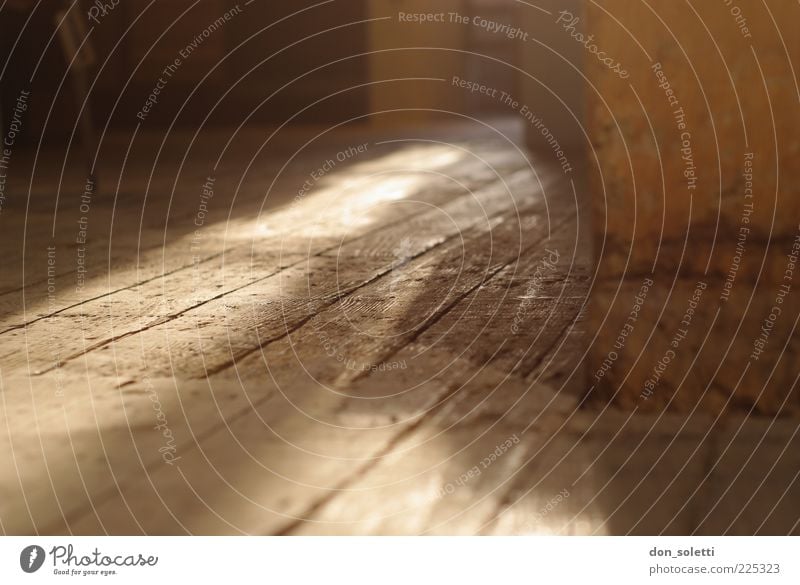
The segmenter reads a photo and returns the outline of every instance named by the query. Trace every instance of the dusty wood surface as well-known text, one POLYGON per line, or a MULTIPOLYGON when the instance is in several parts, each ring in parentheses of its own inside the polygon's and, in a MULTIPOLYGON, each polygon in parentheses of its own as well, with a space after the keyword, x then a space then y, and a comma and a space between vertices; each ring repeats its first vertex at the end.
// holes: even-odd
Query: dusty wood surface
POLYGON ((438 136, 388 141, 348 128, 294 154, 308 137, 296 137, 265 155, 235 144, 226 154, 194 151, 177 173, 181 153, 167 149, 157 172, 140 163, 118 172, 119 193, 100 190, 92 199, 84 287, 76 291, 76 176, 63 191, 54 233, 53 200, 39 183, 36 198, 22 190, 3 212, 2 246, 12 253, 0 279, 0 524, 4 533, 219 534, 461 534, 797 531, 792 503, 798 495, 786 458, 796 458, 795 435, 784 423, 763 429, 744 426, 754 436, 767 437, 756 467, 740 461, 742 434, 711 420, 643 419, 585 408, 586 299, 593 277, 585 223, 585 193, 544 156, 526 153, 500 136, 453 129, 438 136), (748 477, 758 473, 785 496, 766 511, 762 500, 737 516, 725 502, 748 500, 748 477), (309 173, 353 143, 370 145, 359 155, 336 165, 296 198, 309 173), (203 182, 213 174, 215 191, 200 226, 195 225, 203 182), (725 478, 744 470, 745 479, 728 490, 725 478), (56 247, 54 267, 48 275, 48 246, 56 247))

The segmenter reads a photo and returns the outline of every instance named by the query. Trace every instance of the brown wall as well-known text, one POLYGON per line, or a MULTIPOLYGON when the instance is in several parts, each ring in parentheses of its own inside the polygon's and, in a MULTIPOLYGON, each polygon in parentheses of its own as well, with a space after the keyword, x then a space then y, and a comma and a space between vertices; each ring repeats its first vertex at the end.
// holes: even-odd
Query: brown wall
POLYGON ((592 381, 602 395, 628 407, 693 409, 696 405, 713 410, 732 408, 774 413, 799 408, 800 400, 794 384, 797 371, 798 338, 793 333, 800 307, 800 273, 793 274, 792 250, 800 233, 800 171, 797 162, 800 140, 796 73, 800 42, 794 28, 800 17, 797 3, 734 0, 730 8, 721 2, 630 2, 626 0, 607 0, 588 5, 588 29, 603 52, 621 61, 630 77, 622 79, 596 58, 586 58, 588 74, 597 91, 590 92, 589 125, 597 168, 594 178, 594 227, 599 279, 594 291, 592 317, 598 337, 593 346, 592 381), (647 298, 637 314, 642 292, 647 298))
MULTIPOLYGON (((282 122, 298 110, 335 92, 365 82, 367 61, 363 58, 350 59, 340 64, 330 64, 338 59, 365 52, 365 26, 355 23, 364 20, 365 7, 362 2, 337 2, 313 8, 318 2, 306 0, 289 4, 256 2, 249 5, 229 0, 205 0, 199 3, 183 0, 157 3, 158 8, 145 11, 146 0, 133 0, 126 3, 122 26, 140 16, 123 48, 126 71, 131 71, 145 58, 132 80, 139 99, 145 99, 161 70, 217 19, 228 11, 231 16, 229 21, 210 35, 183 63, 173 79, 169 80, 168 105, 157 115, 168 120, 190 93, 196 89, 196 97, 189 102, 187 115, 191 120, 203 117, 223 98, 211 118, 212 122, 238 122, 249 113, 255 121, 282 122), (174 26, 164 33, 174 20, 174 26), (145 56, 151 46, 154 51, 145 56)), ((325 100, 299 116, 299 121, 337 120, 366 112, 367 90, 355 88, 343 95, 325 100)), ((105 83, 105 91, 113 94, 116 89, 114 80, 105 83)), ((119 35, 118 31, 105 44, 119 35)))
MULTIPOLYGON (((567 10, 581 19, 576 28, 584 30, 585 16, 583 0, 542 0, 536 3, 536 8, 523 4, 517 6, 519 21, 530 36, 528 41, 521 44, 522 50, 521 68, 522 100, 537 114, 563 147, 568 150, 570 159, 581 158, 587 141, 584 127, 586 110, 584 68, 585 50, 568 35, 557 21, 560 11, 567 10)), ((533 148, 546 150, 547 146, 542 138, 541 130, 528 124, 529 142, 533 148)))
MULTIPOLYGON (((317 100, 323 101, 299 115, 295 121, 307 122, 340 120, 367 113, 368 95, 366 88, 352 88, 367 81, 367 61, 365 57, 349 58, 338 65, 329 63, 367 51, 367 29, 360 23, 366 16, 365 2, 341 0, 315 8, 312 0, 295 1, 291 3, 255 2, 249 5, 231 0, 155 0, 121 0, 117 6, 93 22, 87 18, 88 1, 78 18, 93 28, 89 39, 99 59, 91 72, 93 117, 101 127, 112 113, 111 126, 131 127, 137 123, 136 115, 168 65, 182 59, 147 118, 146 124, 169 124, 174 120, 183 125, 195 125, 217 106, 208 123, 239 123, 250 113, 253 121, 278 123, 317 100), (230 20, 206 36, 188 58, 181 58, 179 53, 230 10, 230 20), (306 7, 310 10, 270 25, 306 7), (346 90, 341 96, 323 99, 340 90, 346 90), (260 103, 277 91, 266 104, 260 103)), ((68 82, 57 92, 67 66, 57 38, 48 48, 34 84, 40 98, 33 113, 40 129, 53 95, 58 95, 56 109, 61 115, 50 120, 49 131, 62 134, 74 124, 74 99, 68 82)), ((37 12, 15 54, 18 67, 7 75, 21 79, 28 75, 54 29, 54 3, 37 12)), ((25 18, 5 18, 4 29, 17 30, 25 18)))

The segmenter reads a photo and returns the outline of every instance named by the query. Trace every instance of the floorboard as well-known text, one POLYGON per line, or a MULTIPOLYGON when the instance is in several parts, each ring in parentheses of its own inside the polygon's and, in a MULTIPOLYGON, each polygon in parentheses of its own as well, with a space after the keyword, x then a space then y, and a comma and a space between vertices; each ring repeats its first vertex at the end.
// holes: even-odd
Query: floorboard
MULTIPOLYGON (((593 410, 585 404, 585 307, 593 277, 583 182, 518 145, 520 140, 455 126, 390 142, 370 129, 342 128, 308 147, 312 134, 299 132, 260 151, 252 147, 269 134, 248 131, 249 141, 217 140, 224 153, 176 150, 183 140, 166 145, 154 170, 141 163, 104 171, 113 187, 93 194, 83 287, 77 288, 75 226, 82 179, 69 172, 61 189, 44 177, 33 192, 8 200, 14 228, 0 232, 0 244, 12 254, 0 282, 0 528, 12 534, 460 534, 652 532, 789 531, 777 508, 759 528, 754 513, 702 509, 701 502, 736 497, 754 472, 792 499, 795 485, 778 464, 787 455, 768 450, 755 467, 737 459, 735 446, 725 450, 728 428, 700 419, 664 452, 656 450, 680 420, 634 420, 622 412, 593 410), (362 156, 337 164, 303 188, 311 173, 350 144, 368 144, 362 156), (213 206, 199 208, 204 182, 213 175, 213 206), (680 463, 682 480, 671 483, 670 470, 680 463), (48 246, 55 246, 55 262, 48 273, 48 246), (41 190, 52 184, 60 202, 41 190), (745 477, 728 489, 727 478, 745 477)), ((768 445, 796 436, 781 426, 764 430, 768 445)), ((155 136, 136 137, 157 153, 155 136)))

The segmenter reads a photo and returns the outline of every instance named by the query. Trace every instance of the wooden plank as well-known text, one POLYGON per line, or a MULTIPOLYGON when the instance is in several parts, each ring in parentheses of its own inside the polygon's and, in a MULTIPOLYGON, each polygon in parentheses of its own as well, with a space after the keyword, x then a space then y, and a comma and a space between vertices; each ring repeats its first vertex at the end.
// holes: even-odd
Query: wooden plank
POLYGON ((669 534, 686 534, 690 529, 697 505, 684 506, 696 481, 702 481, 702 471, 710 444, 701 433, 683 436, 665 449, 671 435, 656 430, 659 426, 674 434, 675 420, 660 424, 651 417, 647 422, 651 429, 624 428, 626 421, 612 416, 615 426, 599 423, 601 431, 584 437, 595 415, 564 425, 572 417, 554 410, 548 412, 540 401, 543 414, 529 429, 515 416, 491 425, 486 418, 466 421, 451 410, 432 417, 378 465, 316 511, 310 521, 293 523, 287 534, 604 534, 647 533, 662 530, 669 534), (654 497, 662 497, 659 506, 651 506, 654 497))
MULTIPOLYGON (((341 407, 342 396, 328 391, 320 384, 342 371, 341 364, 327 366, 329 375, 320 375, 319 350, 307 337, 316 335, 315 324, 310 322, 297 331, 302 337, 294 344, 297 350, 317 357, 313 364, 286 358, 293 355, 292 339, 287 338, 266 347, 270 378, 265 378, 262 362, 253 357, 240 369, 251 376, 243 380, 227 371, 210 379, 209 384, 227 383, 233 387, 239 384, 263 389, 266 380, 275 385, 288 410, 279 419, 284 428, 293 427, 292 443, 301 444, 302 449, 320 449, 326 445, 334 449, 327 456, 341 457, 342 445, 372 443, 369 437, 376 432, 383 439, 376 443, 381 448, 371 452, 371 458, 390 451, 388 447, 394 444, 418 424, 417 417, 427 414, 419 407, 429 402, 438 403, 452 392, 451 384, 440 380, 433 380, 417 399, 406 405, 413 408, 411 417, 401 423, 378 426, 371 431, 363 427, 351 427, 353 412, 341 407), (326 407, 314 412, 315 420, 309 420, 295 410, 310 400, 319 400, 320 391, 326 407), (298 361, 314 369, 310 374, 320 381, 315 382, 307 377, 297 375, 300 370, 298 361), (320 443, 304 443, 308 437, 316 437, 322 432, 320 443), (261 376, 254 370, 261 365, 261 376), (348 441, 336 437, 349 435, 348 441)), ((206 484, 214 485, 217 493, 229 494, 222 516, 227 518, 229 505, 237 509, 229 512, 237 519, 236 528, 248 532, 281 532, 293 520, 263 511, 244 500, 232 487, 221 485, 218 479, 209 476, 208 462, 194 457, 181 468, 195 479, 190 489, 206 491, 206 484), (231 501, 239 501, 235 507, 231 501)), ((224 478, 234 478, 248 487, 253 480, 250 473, 236 470, 251 467, 254 463, 239 455, 231 443, 230 430, 218 430, 198 447, 202 451, 210 450, 219 460, 217 469, 224 478)), ((186 486, 175 477, 169 478, 167 470, 156 470, 154 474, 158 476, 166 494, 182 493, 172 503, 181 510, 181 517, 189 518, 203 526, 203 530, 232 530, 220 524, 219 517, 199 505, 196 497, 189 497, 186 486)), ((250 410, 231 425, 235 434, 240 434, 255 445, 264 441, 264 415, 260 413, 266 403, 272 405, 271 414, 275 414, 275 394, 271 400, 258 392, 250 410)), ((373 465, 354 465, 337 468, 338 481, 327 486, 339 490, 364 473, 373 465)), ((330 489, 308 494, 308 499, 283 510, 295 514, 312 510, 331 497, 330 489)), ((347 386, 350 395, 368 397, 374 390, 375 380, 349 375, 347 386)), ((288 458, 304 470, 306 465, 299 465, 298 460, 304 461, 302 454, 287 450, 284 454, 272 453, 267 459, 272 465, 288 458)), ((124 489, 134 490, 136 501, 146 501, 149 483, 139 480, 124 489)), ((412 262, 401 269, 405 275, 416 277, 420 267, 412 262)), ((339 311, 331 309, 314 318, 324 322, 339 311)), ((105 508, 109 514, 121 509, 119 501, 111 501, 105 508)), ((269 506, 274 506, 281 491, 276 487, 268 491, 276 492, 269 506)), ((388 285, 384 278, 369 286, 377 288, 388 285)), ((470 252, 475 253, 482 244, 477 240, 470 252)), ((392 344, 386 344, 382 351, 394 351, 392 344)), ((481 283, 486 275, 480 274, 474 282, 481 283)), ((342 386, 341 376, 337 375, 337 388, 342 386)), ((263 474, 256 473, 262 483, 266 481, 263 474)), ((509 225, 507 233, 519 232, 509 225)), ((254 484, 246 490, 255 490, 254 484)), ((425 262, 424 256, 417 261, 425 262)))
MULTIPOLYGON (((159 289, 174 292, 177 306, 166 317, 171 318, 218 295, 212 286, 197 287, 198 282, 206 283, 208 278, 219 288, 223 277, 215 273, 217 260, 229 268, 225 284, 228 292, 246 284, 244 277, 249 271, 257 274, 250 281, 256 282, 265 275, 258 273, 257 261, 264 261, 266 276, 284 264, 262 259, 260 253, 242 246, 233 248, 231 255, 213 257, 208 261, 145 282, 135 290, 143 298, 159 298, 159 289), (194 304, 180 304, 181 299, 195 300, 194 304), (187 272, 192 272, 191 279, 187 277, 187 272), (207 295, 197 300, 200 293, 207 295)), ((314 220, 309 233, 305 236, 278 234, 259 243, 259 249, 306 249, 324 251, 344 239, 351 240, 372 232, 378 228, 370 225, 370 213, 376 215, 376 205, 361 203, 355 210, 364 212, 366 223, 355 228, 341 224, 341 207, 314 220)), ((128 292, 134 289, 129 286, 121 289, 119 297, 94 290, 102 295, 99 299, 77 304, 74 296, 68 291, 64 298, 54 300, 68 307, 53 311, 49 309, 52 300, 48 298, 48 310, 61 320, 71 315, 87 313, 96 314, 111 302, 119 307, 109 309, 108 314, 117 317, 115 336, 126 335, 151 324, 141 322, 145 311, 131 312, 128 292)), ((49 344, 54 327, 39 314, 24 333, 25 339, 32 347, 33 363, 28 363, 28 358, 15 360, 9 350, 5 351, 6 360, 3 364, 6 370, 30 366, 33 371, 41 371, 54 366, 48 356, 46 363, 37 362, 37 338, 49 344)), ((389 222, 396 225, 401 219, 421 213, 420 206, 395 204, 391 206, 392 218, 389 222)), ((290 230, 299 229, 293 219, 308 211, 291 208, 273 222, 290 230)), ((2 343, 15 348, 22 334, 18 331, 20 323, 14 323, 6 333, 11 336, 4 340, 0 337, 0 353, 3 353, 2 343)), ((82 353, 85 348, 67 340, 59 352, 65 359, 82 353)), ((453 193, 435 181, 427 188, 438 193, 438 199, 453 197, 453 193)), ((91 338, 101 337, 111 326, 104 325, 98 330, 90 330, 85 335, 91 338)), ((214 241, 212 234, 204 237, 204 241, 214 241)), ((342 203, 346 212, 349 199, 342 203)), ((225 231, 236 229, 226 224, 225 231)), ((220 235, 221 245, 224 249, 225 241, 220 235)), ((44 302, 40 295, 39 306, 44 302)), ((285 255, 280 252, 272 256, 285 255)))
MULTIPOLYGON (((318 216, 328 208, 342 205, 358 198, 358 190, 380 182, 387 170, 409 179, 426 172, 419 196, 433 203, 445 201, 453 194, 452 185, 448 185, 447 176, 460 176, 474 187, 497 180, 497 173, 512 173, 527 164, 518 155, 509 153, 508 149, 491 151, 491 145, 480 144, 471 152, 440 144, 399 142, 400 151, 395 144, 373 145, 373 149, 359 156, 358 163, 337 161, 335 170, 316 182, 304 196, 304 200, 321 199, 320 203, 311 215, 307 205, 286 205, 293 200, 285 194, 294 193, 309 177, 307 168, 314 168, 336 151, 330 146, 320 152, 307 152, 294 163, 299 169, 284 169, 265 203, 262 185, 270 185, 281 167, 271 160, 249 175, 250 182, 242 186, 235 201, 235 208, 226 208, 232 197, 222 192, 217 192, 203 227, 203 242, 215 240, 239 223, 230 224, 229 210, 242 217, 258 215, 261 209, 274 207, 273 201, 284 206, 274 211, 273 231, 286 234, 299 226, 319 221, 319 217, 309 220, 310 215, 318 216), (350 190, 341 188, 345 181, 350 190), (431 174, 432 169, 444 175, 431 174)), ((199 201, 191 198, 205 181, 205 174, 198 174, 196 162, 187 166, 192 175, 182 177, 176 193, 183 198, 169 208, 169 228, 166 222, 167 210, 154 196, 147 207, 135 208, 136 198, 111 199, 103 192, 94 194, 89 214, 91 229, 86 253, 89 274, 105 274, 109 249, 116 259, 130 258, 151 247, 153 252, 184 252, 185 239, 190 238, 195 229, 194 222, 199 201), (115 207, 116 211, 113 235, 113 246, 109 246, 111 218, 115 207), (126 221, 130 216, 138 218, 133 222, 126 221), (139 232, 139 220, 144 228, 139 232)), ((55 237, 51 238, 53 212, 44 205, 46 198, 33 198, 33 210, 13 209, 3 216, 12 229, 0 233, 0 241, 5 249, 14 249, 27 240, 27 256, 11 256, 8 268, 0 277, 10 279, 6 286, 0 285, 0 315, 22 304, 4 305, 3 295, 21 291, 22 263, 27 267, 26 287, 36 287, 46 282, 47 245, 55 245, 60 257, 69 256, 69 263, 59 262, 58 272, 61 277, 75 276, 76 222, 80 215, 77 204, 60 211, 55 237)), ((146 168, 139 174, 131 169, 122 177, 121 193, 172 192, 172 178, 155 176, 149 183, 139 178, 150 175, 146 168)), ((215 188, 222 191, 237 183, 240 175, 238 168, 218 170, 215 188)), ((77 196, 65 189, 62 202, 77 196)), ((47 177, 39 177, 39 181, 47 184, 47 177)), ((124 286, 136 284, 130 280, 124 286)))
POLYGON ((484 518, 504 480, 514 474, 516 458, 510 458, 490 474, 480 470, 467 480, 472 485, 453 498, 440 492, 454 482, 445 477, 462 478, 482 459, 475 454, 535 424, 531 433, 540 438, 549 421, 560 420, 577 406, 574 396, 510 376, 516 365, 524 375, 527 361, 538 362, 552 350, 552 342, 576 317, 589 289, 585 272, 589 261, 582 247, 575 259, 569 250, 576 245, 575 224, 567 224, 519 264, 510 265, 464 300, 413 343, 392 358, 412 364, 409 371, 370 372, 371 394, 344 402, 339 411, 343 421, 356 425, 384 424, 436 410, 427 423, 350 490, 315 508, 311 521, 294 523, 287 530, 292 533, 336 533, 415 534, 434 527, 433 532, 468 533, 480 530, 484 518), (433 376, 456 389, 449 400, 434 404, 419 399, 413 388, 433 376), (537 311, 516 311, 521 300, 509 294, 510 285, 536 295, 537 311), (544 344, 538 335, 526 340, 512 334, 511 326, 516 318, 518 326, 549 333, 544 344), (446 449, 431 448, 430 441, 440 446, 454 443, 462 449, 451 456, 460 463, 453 465, 446 449), (547 271, 541 271, 543 259, 552 260, 552 249, 560 249, 559 257, 547 271), (385 389, 399 386, 406 389, 393 396, 385 389), (470 466, 463 463, 465 451, 474 460, 470 466), (480 336, 480 343, 473 349, 469 342, 480 336), (444 461, 435 461, 428 454, 432 451, 444 461), (557 311, 565 303, 570 310, 557 311), (454 514, 458 520, 448 520, 448 514, 454 514), (405 383, 397 384, 398 375, 405 383))
MULTIPOLYGON (((340 493, 368 484, 383 460, 433 432, 439 441, 474 435, 500 438, 497 433, 529 424, 531 413, 567 411, 575 402, 507 373, 503 359, 486 365, 469 356, 454 360, 449 347, 435 346, 417 355, 410 354, 436 338, 457 312, 455 336, 477 331, 462 324, 483 307, 499 305, 505 320, 511 307, 500 281, 516 278, 512 267, 522 252, 524 270, 531 270, 548 223, 568 225, 571 209, 560 205, 547 216, 530 171, 520 171, 507 152, 489 153, 511 179, 511 197, 504 186, 473 163, 462 165, 459 176, 478 190, 464 197, 446 187, 450 180, 426 181, 411 201, 386 203, 375 210, 367 229, 319 220, 318 229, 284 239, 284 247, 317 251, 283 267, 279 249, 257 250, 253 267, 249 244, 208 262, 194 277, 205 291, 221 283, 224 291, 190 311, 192 287, 183 273, 128 288, 0 336, 0 348, 26 346, 34 360, 49 363, 46 329, 79 332, 71 346, 84 350, 77 324, 86 316, 87 353, 40 377, 7 378, 7 363, 17 367, 30 359, 8 354, 0 356, 6 375, 0 440, 2 463, 4 477, 20 477, 20 485, 3 481, 0 515, 5 528, 21 532, 134 533, 284 533, 294 531, 305 518, 321 518, 340 493), (160 415, 167 418, 177 460, 171 465, 163 460, 164 437, 156 427, 160 415), (415 364, 402 370, 381 369, 381 365, 406 359, 415 364), (444 435, 439 430, 463 419, 471 425, 444 435), (337 341, 335 354, 326 355, 322 335, 337 341), (247 283, 247 276, 263 277, 277 261, 276 275, 247 283), (340 355, 353 356, 354 367, 341 364, 340 355), (24 491, 30 507, 16 507, 24 491), (227 287, 230 282, 245 283, 238 291, 227 287), (509 408, 524 398, 525 408, 509 408), (327 251, 321 241, 337 243, 327 251)), ((561 300, 577 296, 582 282, 566 279, 561 300)), ((343 204, 331 194, 328 217, 342 217, 343 204)), ((547 321, 543 307, 535 321, 547 321)))
MULTIPOLYGON (((156 492, 161 477, 185 486, 181 473, 193 481, 203 474, 195 486, 208 496, 220 487, 212 466, 232 457, 238 462, 252 461, 241 449, 246 445, 274 469, 262 473, 274 478, 273 503, 292 494, 299 510, 308 504, 295 482, 310 484, 308 493, 324 492, 328 483, 338 480, 338 474, 349 471, 352 461, 326 461, 318 456, 302 459, 276 434, 301 440, 309 428, 301 425, 288 409, 264 402, 259 409, 245 408, 244 415, 263 417, 244 434, 239 431, 237 416, 241 419, 244 401, 240 389, 217 384, 211 393, 207 382, 154 380, 124 386, 115 392, 115 381, 97 379, 64 385, 65 398, 53 397, 53 379, 36 378, 27 404, 6 405, 3 428, 9 433, 1 436, 3 477, 20 479, 18 485, 4 481, 0 513, 6 530, 15 533, 103 532, 105 527, 117 533, 137 533, 145 526, 148 532, 181 532, 185 529, 172 516, 183 507, 189 512, 179 517, 188 525, 203 506, 187 489, 168 489, 156 492), (215 434, 228 437, 223 444, 206 445, 203 433, 225 427, 226 421, 236 427, 235 437, 224 431, 215 434), (9 418, 18 412, 24 406, 27 426, 9 418), (145 495, 132 495, 125 486, 142 484, 145 495), (172 513, 163 506, 160 495, 177 507, 172 513), (189 447, 198 441, 203 449, 189 447), (130 496, 121 502, 120 492, 130 496), (283 478, 296 471, 291 481, 283 478), (19 505, 27 500, 29 509, 19 505), (109 501, 112 512, 106 517, 109 501)), ((192 530, 236 531, 212 515, 199 517, 192 530)), ((353 457, 364 456, 363 447, 351 439, 341 441, 342 446, 353 445, 353 457)), ((329 446, 333 437, 325 436, 320 444, 329 446)), ((262 477, 247 468, 253 479, 262 477)), ((236 477, 231 474, 223 477, 232 482, 236 477)), ((263 384, 252 391, 263 391, 263 384)))
POLYGON ((704 481, 704 469, 713 447, 713 420, 709 417, 646 417, 608 410, 603 412, 577 411, 562 422, 562 429, 533 453, 527 465, 516 477, 494 514, 486 518, 484 532, 495 534, 646 534, 661 533, 679 535, 691 532, 699 501, 691 496, 693 488, 704 481))
MULTIPOLYGON (((199 377, 230 365, 263 345, 290 332, 324 308, 392 270, 396 260, 386 253, 364 254, 362 250, 378 248, 372 242, 384 242, 389 232, 396 242, 407 242, 406 255, 416 257, 458 236, 461 230, 472 229, 477 238, 491 227, 492 219, 516 204, 505 188, 493 186, 456 200, 442 207, 442 211, 435 209, 406 221, 397 223, 362 240, 354 240, 337 249, 337 258, 324 254, 301 261, 269 277, 260 279, 159 323, 151 322, 134 329, 135 335, 104 337, 88 351, 72 353, 75 364, 66 367, 81 370, 88 367, 93 371, 111 376, 119 369, 130 375, 173 375, 177 363, 179 375, 199 377), (346 262, 346 270, 338 260, 356 256, 364 256, 360 262, 346 262), (147 355, 148 372, 142 370, 141 357, 143 347, 147 355), (490 214, 489 219, 474 219, 477 209, 490 214)), ((226 269, 242 280, 245 269, 235 264, 226 269)), ((523 185, 527 176, 521 174, 515 181, 523 185)), ((173 292, 177 286, 186 287, 186 282, 168 288, 173 292)))

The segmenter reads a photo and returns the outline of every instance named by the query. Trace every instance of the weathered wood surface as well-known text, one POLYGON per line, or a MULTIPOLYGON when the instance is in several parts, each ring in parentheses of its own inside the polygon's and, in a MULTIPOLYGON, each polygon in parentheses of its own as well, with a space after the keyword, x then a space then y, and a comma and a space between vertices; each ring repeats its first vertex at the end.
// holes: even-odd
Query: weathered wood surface
MULTIPOLYGON (((331 150, 302 152, 273 188, 276 204, 265 204, 264 194, 286 157, 261 160, 234 198, 238 176, 222 164, 217 174, 215 203, 195 241, 192 225, 207 162, 190 164, 189 179, 180 182, 167 219, 163 200, 142 216, 118 217, 110 230, 112 202, 98 199, 92 211, 96 237, 87 244, 90 266, 84 291, 76 292, 68 261, 60 261, 54 292, 49 293, 41 255, 52 220, 41 201, 29 217, 29 255, 13 260, 10 271, 36 265, 15 289, 15 274, 0 282, 0 528, 7 533, 216 534, 626 532, 715 532, 727 522, 735 532, 748 522, 702 506, 709 493, 729 497, 721 483, 736 466, 733 446, 707 474, 728 429, 701 419, 664 453, 675 419, 648 425, 611 411, 584 410, 584 308, 592 279, 582 197, 571 182, 533 155, 530 162, 508 141, 455 134, 451 145, 419 140, 374 144, 367 157, 332 170, 298 201, 292 201, 299 185, 331 150), (684 466, 680 483, 670 483, 674 468, 684 466)), ((772 446, 792 443, 795 438, 781 425, 764 433, 772 446)), ((790 532, 787 514, 774 513, 761 531, 790 532)), ((789 487, 783 504, 796 495, 778 456, 773 481, 789 487)), ((71 260, 71 224, 57 245, 59 257, 71 260)), ((349 129, 328 140, 334 147, 357 142, 349 129)), ((149 188, 171 190, 174 182, 161 176, 149 188)), ((0 238, 16 239, 19 230, 10 230, 0 238)), ((147 188, 141 176, 130 190, 147 188)))

